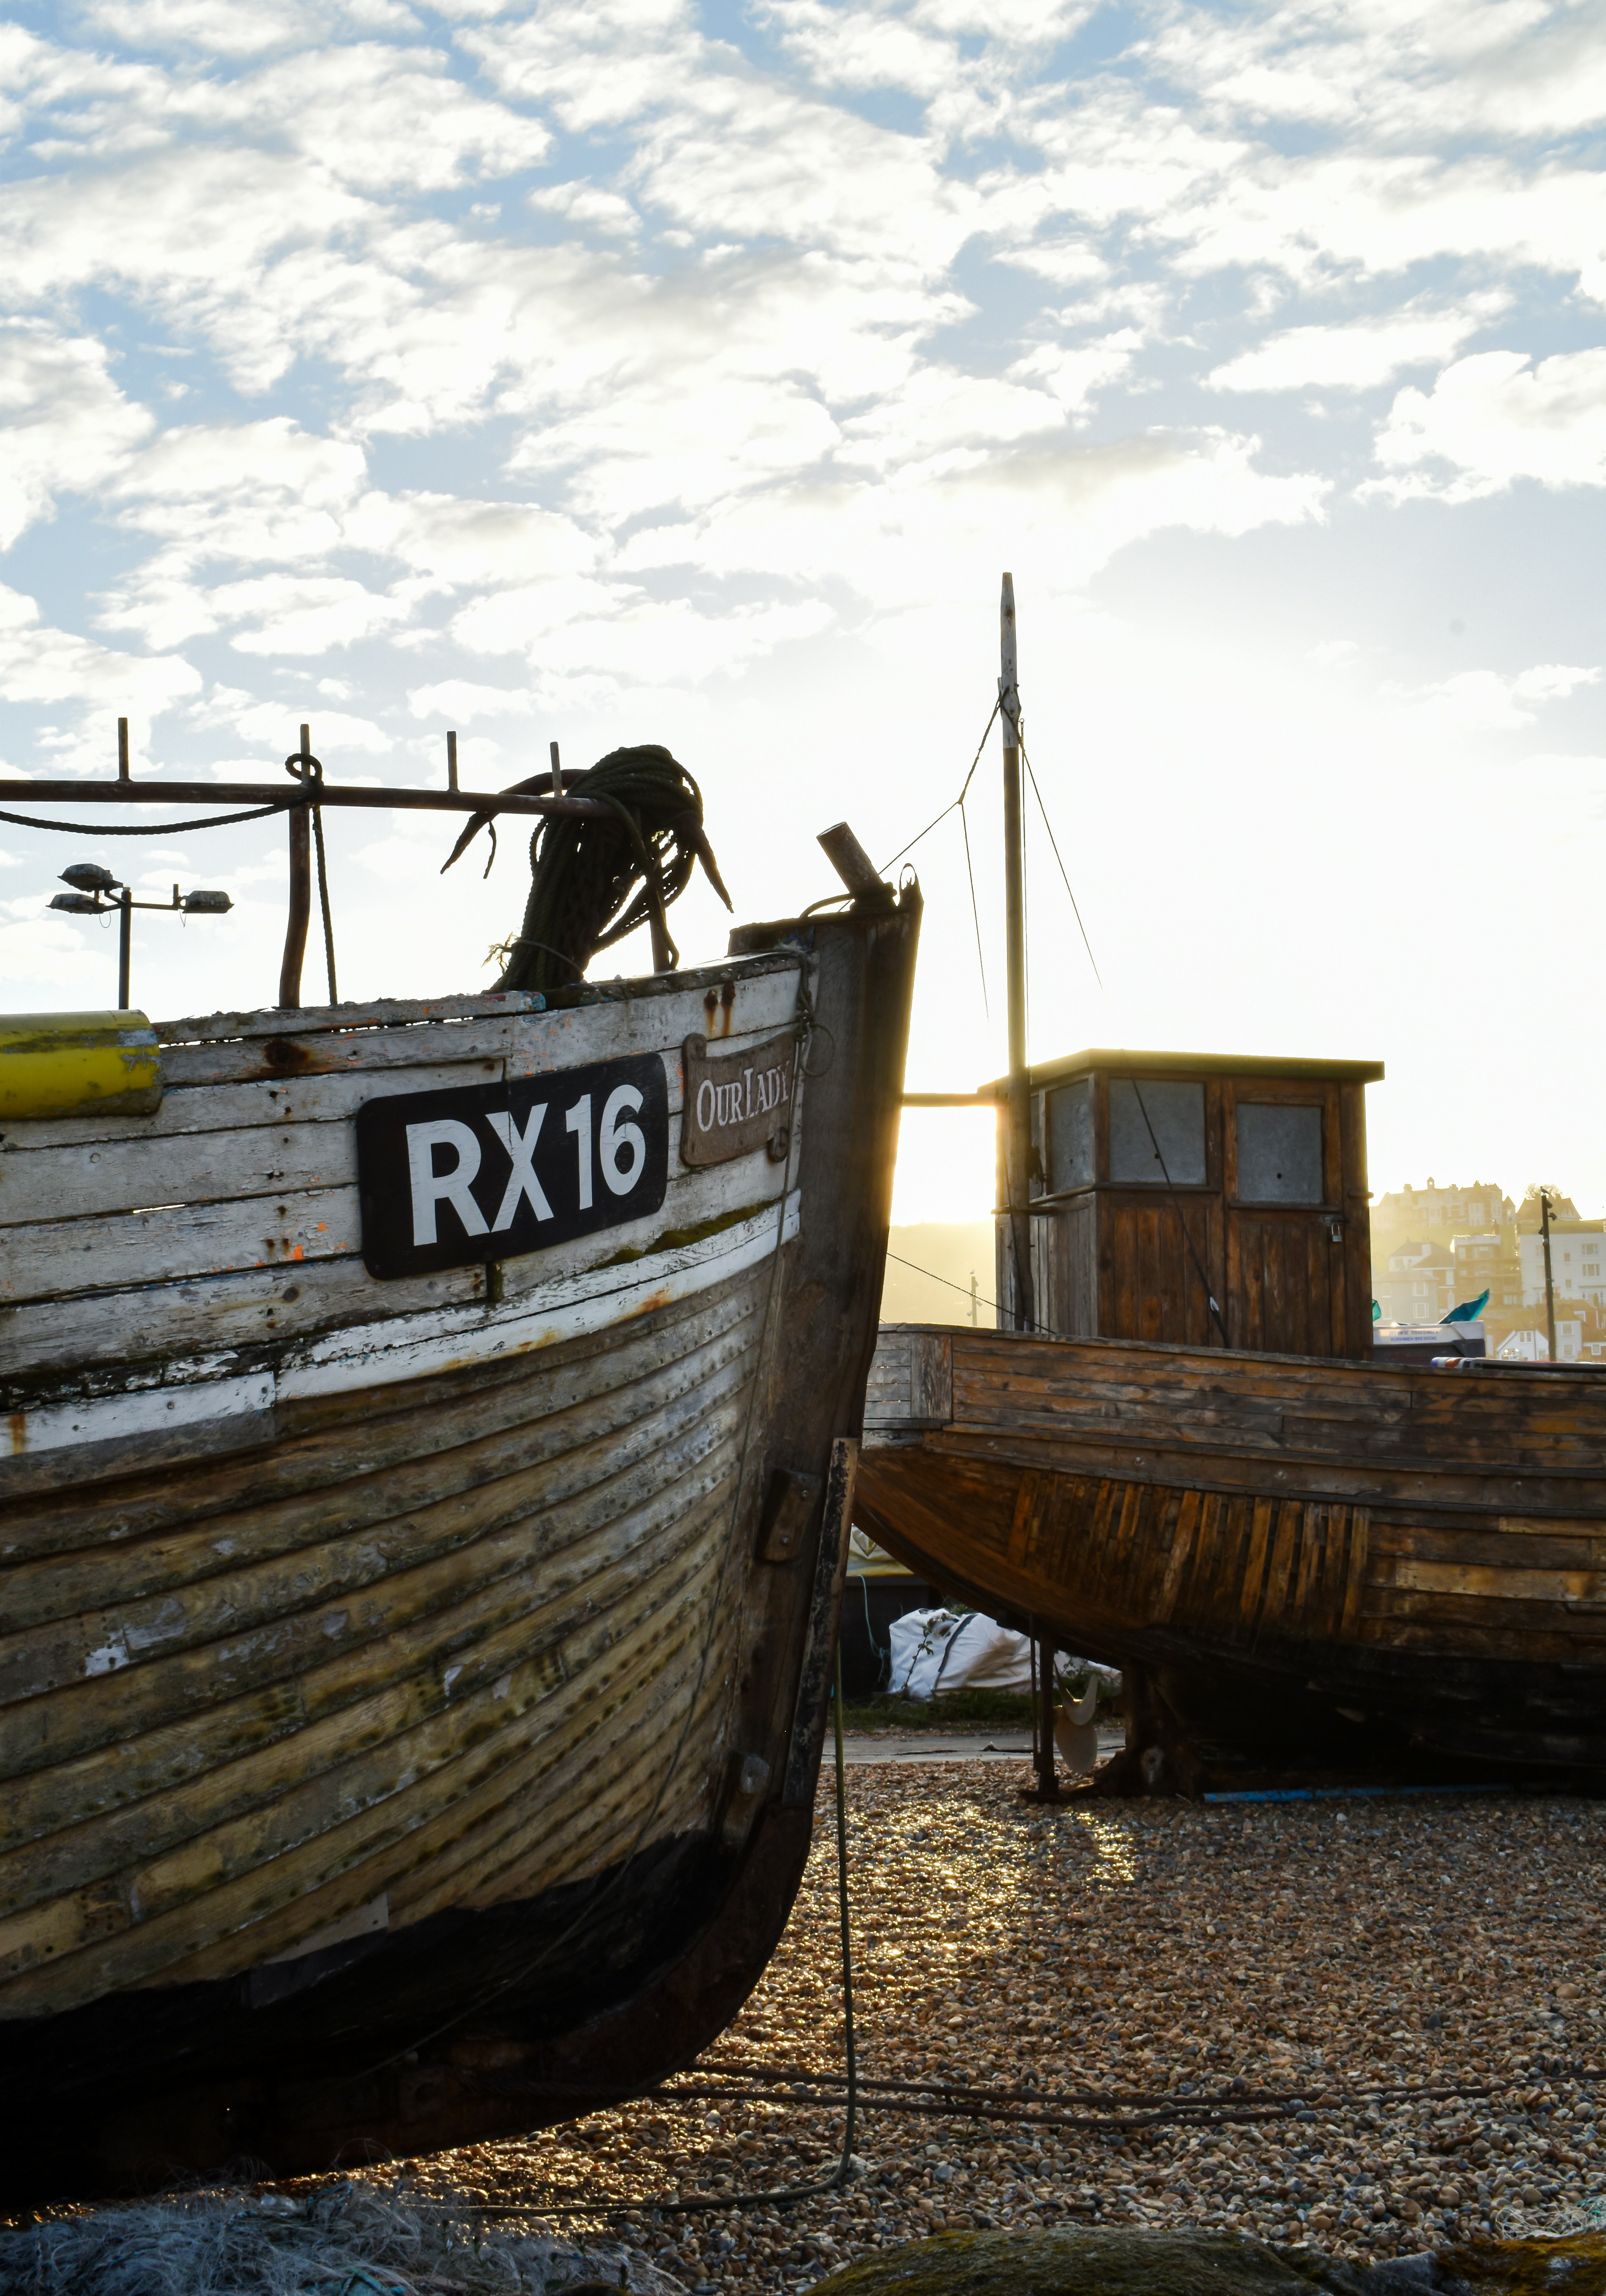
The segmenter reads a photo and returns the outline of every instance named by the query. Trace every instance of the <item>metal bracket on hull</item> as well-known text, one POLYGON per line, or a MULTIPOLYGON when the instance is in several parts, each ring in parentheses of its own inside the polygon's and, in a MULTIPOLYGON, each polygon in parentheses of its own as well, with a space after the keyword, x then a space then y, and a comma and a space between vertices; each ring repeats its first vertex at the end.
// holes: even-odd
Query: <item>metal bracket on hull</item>
POLYGON ((832 1442, 817 1562, 782 1800, 783 1807, 797 1808, 812 1799, 823 1735, 826 1687, 832 1663, 840 1596, 845 1574, 858 1453, 857 1439, 840 1436, 832 1442))

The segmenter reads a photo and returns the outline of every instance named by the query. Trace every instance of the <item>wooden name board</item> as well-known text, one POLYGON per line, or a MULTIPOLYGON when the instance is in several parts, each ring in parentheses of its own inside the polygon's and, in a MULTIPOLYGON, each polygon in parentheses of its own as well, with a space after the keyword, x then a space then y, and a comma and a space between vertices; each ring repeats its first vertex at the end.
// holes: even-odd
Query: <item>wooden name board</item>
POLYGON ((789 1151, 797 1055, 797 1037, 790 1032, 758 1046, 726 1054, 711 1054, 702 1035, 688 1037, 684 1046, 684 1090, 680 1155, 688 1167, 713 1166, 765 1146, 773 1160, 783 1160, 789 1151))
POLYGON ((356 1117, 364 1260, 371 1275, 382 1280, 517 1257, 651 1213, 663 1203, 668 1178, 668 1090, 662 1058, 649 1054, 503 1084, 382 1097, 365 1103, 356 1117))

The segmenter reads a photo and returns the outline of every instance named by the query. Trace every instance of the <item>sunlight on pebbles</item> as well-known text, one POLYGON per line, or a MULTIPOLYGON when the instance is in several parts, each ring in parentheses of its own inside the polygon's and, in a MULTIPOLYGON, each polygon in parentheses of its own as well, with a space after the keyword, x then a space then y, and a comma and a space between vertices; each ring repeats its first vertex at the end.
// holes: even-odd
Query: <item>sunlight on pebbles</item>
MULTIPOLYGON (((652 2202, 807 2183, 830 2172, 841 2144, 841 2112, 781 2095, 740 2101, 661 2095, 561 2128, 408 2165, 409 2182, 507 2204, 585 2209, 569 2225, 610 2226, 691 2288, 740 2293, 806 2285, 859 2253, 946 2227, 1103 2222, 1236 2228, 1340 2254, 1376 2257, 1491 2234, 1568 2229, 1605 2188, 1594 2113, 1605 2088, 1598 2005, 1606 1817, 1577 1799, 1472 1798, 1271 1806, 1077 1802, 1048 1812, 1020 1799, 1014 1765, 849 1770, 849 1849, 859 2070, 868 2076, 1170 2097, 1276 2091, 1277 2118, 1211 2128, 1036 2129, 864 2107, 855 2144, 860 2169, 845 2190, 791 2203, 673 2215, 652 2202)), ((676 2087, 704 2087, 721 2067, 842 2071, 833 1787, 825 1778, 807 1879, 782 1946, 740 2018, 676 2087)))

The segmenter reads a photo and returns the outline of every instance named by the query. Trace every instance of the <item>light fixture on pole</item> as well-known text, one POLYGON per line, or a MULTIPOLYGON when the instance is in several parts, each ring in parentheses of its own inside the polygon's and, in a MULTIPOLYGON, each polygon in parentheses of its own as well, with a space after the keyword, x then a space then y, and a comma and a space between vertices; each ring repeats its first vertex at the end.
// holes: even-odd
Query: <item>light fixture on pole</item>
POLYGON ((225 914, 233 909, 232 898, 225 891, 199 889, 183 896, 176 883, 168 904, 135 900, 130 887, 118 880, 101 865, 79 862, 61 872, 61 880, 75 890, 53 898, 51 908, 76 914, 118 915, 119 920, 118 1010, 131 1010, 130 969, 132 911, 137 908, 184 915, 225 914))

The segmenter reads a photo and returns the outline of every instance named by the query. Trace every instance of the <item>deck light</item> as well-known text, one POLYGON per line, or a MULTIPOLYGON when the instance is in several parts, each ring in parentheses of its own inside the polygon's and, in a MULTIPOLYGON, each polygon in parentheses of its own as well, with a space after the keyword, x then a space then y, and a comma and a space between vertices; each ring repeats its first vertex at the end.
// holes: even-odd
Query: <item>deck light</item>
POLYGON ((75 889, 72 892, 55 895, 49 905, 53 909, 76 914, 118 915, 119 920, 119 1010, 130 1010, 131 922, 133 909, 159 910, 183 915, 225 914, 233 908, 232 898, 223 890, 197 889, 184 896, 175 883, 170 902, 146 902, 135 899, 130 888, 101 865, 85 862, 72 865, 60 873, 62 880, 75 889))

